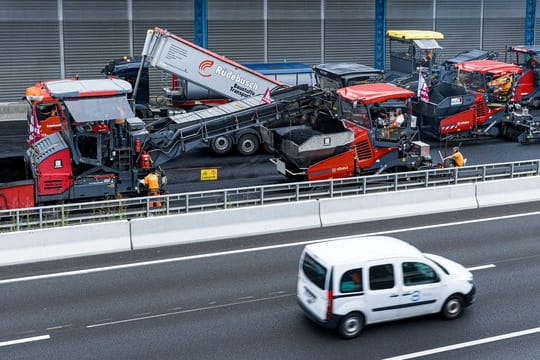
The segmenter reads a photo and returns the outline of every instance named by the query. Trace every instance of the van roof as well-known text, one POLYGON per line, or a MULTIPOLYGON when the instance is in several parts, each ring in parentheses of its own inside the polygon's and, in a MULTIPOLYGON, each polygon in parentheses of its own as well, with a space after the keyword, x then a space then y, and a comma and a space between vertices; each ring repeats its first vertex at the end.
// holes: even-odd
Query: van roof
POLYGON ((340 240, 328 241, 307 245, 306 250, 328 264, 347 263, 405 256, 418 256, 422 254, 418 249, 408 243, 398 239, 386 236, 369 236, 340 240))

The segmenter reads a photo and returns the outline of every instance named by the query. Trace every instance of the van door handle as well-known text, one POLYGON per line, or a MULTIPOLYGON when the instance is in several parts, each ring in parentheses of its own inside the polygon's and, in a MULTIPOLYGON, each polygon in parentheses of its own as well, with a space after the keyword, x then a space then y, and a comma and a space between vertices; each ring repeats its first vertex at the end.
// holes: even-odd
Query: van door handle
POLYGON ((411 293, 403 293, 402 296, 407 296, 411 295, 411 293))
POLYGON ((400 295, 396 294, 395 294, 388 296, 394 298, 392 297, 397 297, 400 295))

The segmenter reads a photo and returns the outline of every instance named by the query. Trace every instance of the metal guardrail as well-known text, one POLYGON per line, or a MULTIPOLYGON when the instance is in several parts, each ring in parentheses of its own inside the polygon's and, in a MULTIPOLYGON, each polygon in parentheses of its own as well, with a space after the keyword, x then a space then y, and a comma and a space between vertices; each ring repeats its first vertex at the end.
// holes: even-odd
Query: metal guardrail
POLYGON ((129 219, 217 210, 315 199, 330 198, 440 186, 456 184, 516 178, 527 176, 540 176, 540 160, 535 160, 490 164, 457 168, 445 168, 420 171, 375 175, 322 181, 290 183, 208 191, 114 200, 77 203, 22 209, 0 211, 0 232, 8 232, 129 219))

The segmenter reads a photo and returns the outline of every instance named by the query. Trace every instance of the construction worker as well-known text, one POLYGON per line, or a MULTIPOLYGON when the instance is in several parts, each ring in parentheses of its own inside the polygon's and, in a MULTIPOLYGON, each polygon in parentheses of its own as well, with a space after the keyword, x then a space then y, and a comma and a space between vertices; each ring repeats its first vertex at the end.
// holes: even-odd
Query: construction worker
POLYGON ((513 79, 513 75, 506 75, 498 77, 492 80, 487 83, 488 87, 493 93, 497 98, 497 100, 506 101, 507 97, 512 89, 513 79))
MULTIPOLYGON (((149 174, 145 176, 144 180, 139 181, 146 186, 148 190, 148 196, 156 196, 160 195, 159 177, 156 173, 150 172, 149 174)), ((158 201, 153 201, 150 203, 150 207, 154 207, 155 206, 160 207, 162 202, 158 201)))
POLYGON ((125 133, 124 129, 126 121, 126 118, 116 118, 114 121, 116 132, 116 136, 117 144, 119 147, 123 146, 123 138, 125 137, 125 133))
POLYGON ((452 165, 452 167, 463 167, 465 162, 464 158, 462 154, 459 149, 460 148, 456 146, 454 147, 453 148, 453 153, 443 159, 444 161, 449 160, 451 161, 452 165))

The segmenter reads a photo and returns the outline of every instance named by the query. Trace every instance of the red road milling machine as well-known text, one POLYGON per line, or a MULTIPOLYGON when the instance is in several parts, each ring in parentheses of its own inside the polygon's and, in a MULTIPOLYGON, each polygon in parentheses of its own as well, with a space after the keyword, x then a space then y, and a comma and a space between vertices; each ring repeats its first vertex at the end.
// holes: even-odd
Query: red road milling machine
POLYGON ((386 83, 366 83, 339 89, 333 93, 327 111, 322 110, 317 113, 312 122, 294 127, 277 129, 267 129, 262 134, 268 146, 273 149, 277 157, 273 159, 278 171, 288 177, 297 179, 316 180, 350 177, 356 175, 424 169, 432 167, 429 145, 419 141, 413 141, 415 134, 415 117, 411 116, 411 100, 414 92, 386 83))
POLYGON ((128 82, 118 79, 97 79, 93 80, 65 80, 45 83, 26 94, 32 106, 29 146, 24 157, 0 158, 0 209, 11 209, 66 202, 113 198, 120 196, 134 196, 150 193, 143 184, 147 175, 158 176, 162 187, 167 181, 159 165, 180 156, 194 147, 228 133, 280 122, 287 123, 309 118, 317 108, 319 90, 308 86, 290 87, 273 92, 269 101, 263 101, 263 95, 257 95, 209 109, 177 115, 147 123, 134 116, 126 95, 132 90, 128 82), (58 117, 61 126, 45 136, 34 130, 42 127, 37 121, 39 115, 48 120, 52 116, 58 117), (58 115, 45 114, 37 115, 43 101, 56 110, 58 115), (107 94, 102 91, 112 85, 123 88, 107 94))
POLYGON ((457 72, 455 83, 440 82, 429 89, 429 101, 425 102, 418 99, 413 100, 413 114, 417 116, 422 136, 443 141, 458 142, 500 136, 516 140, 523 144, 539 142, 540 138, 540 120, 533 117, 526 108, 521 106, 523 94, 526 90, 525 85, 519 81, 524 70, 519 66, 494 60, 475 60, 456 64, 457 72))

